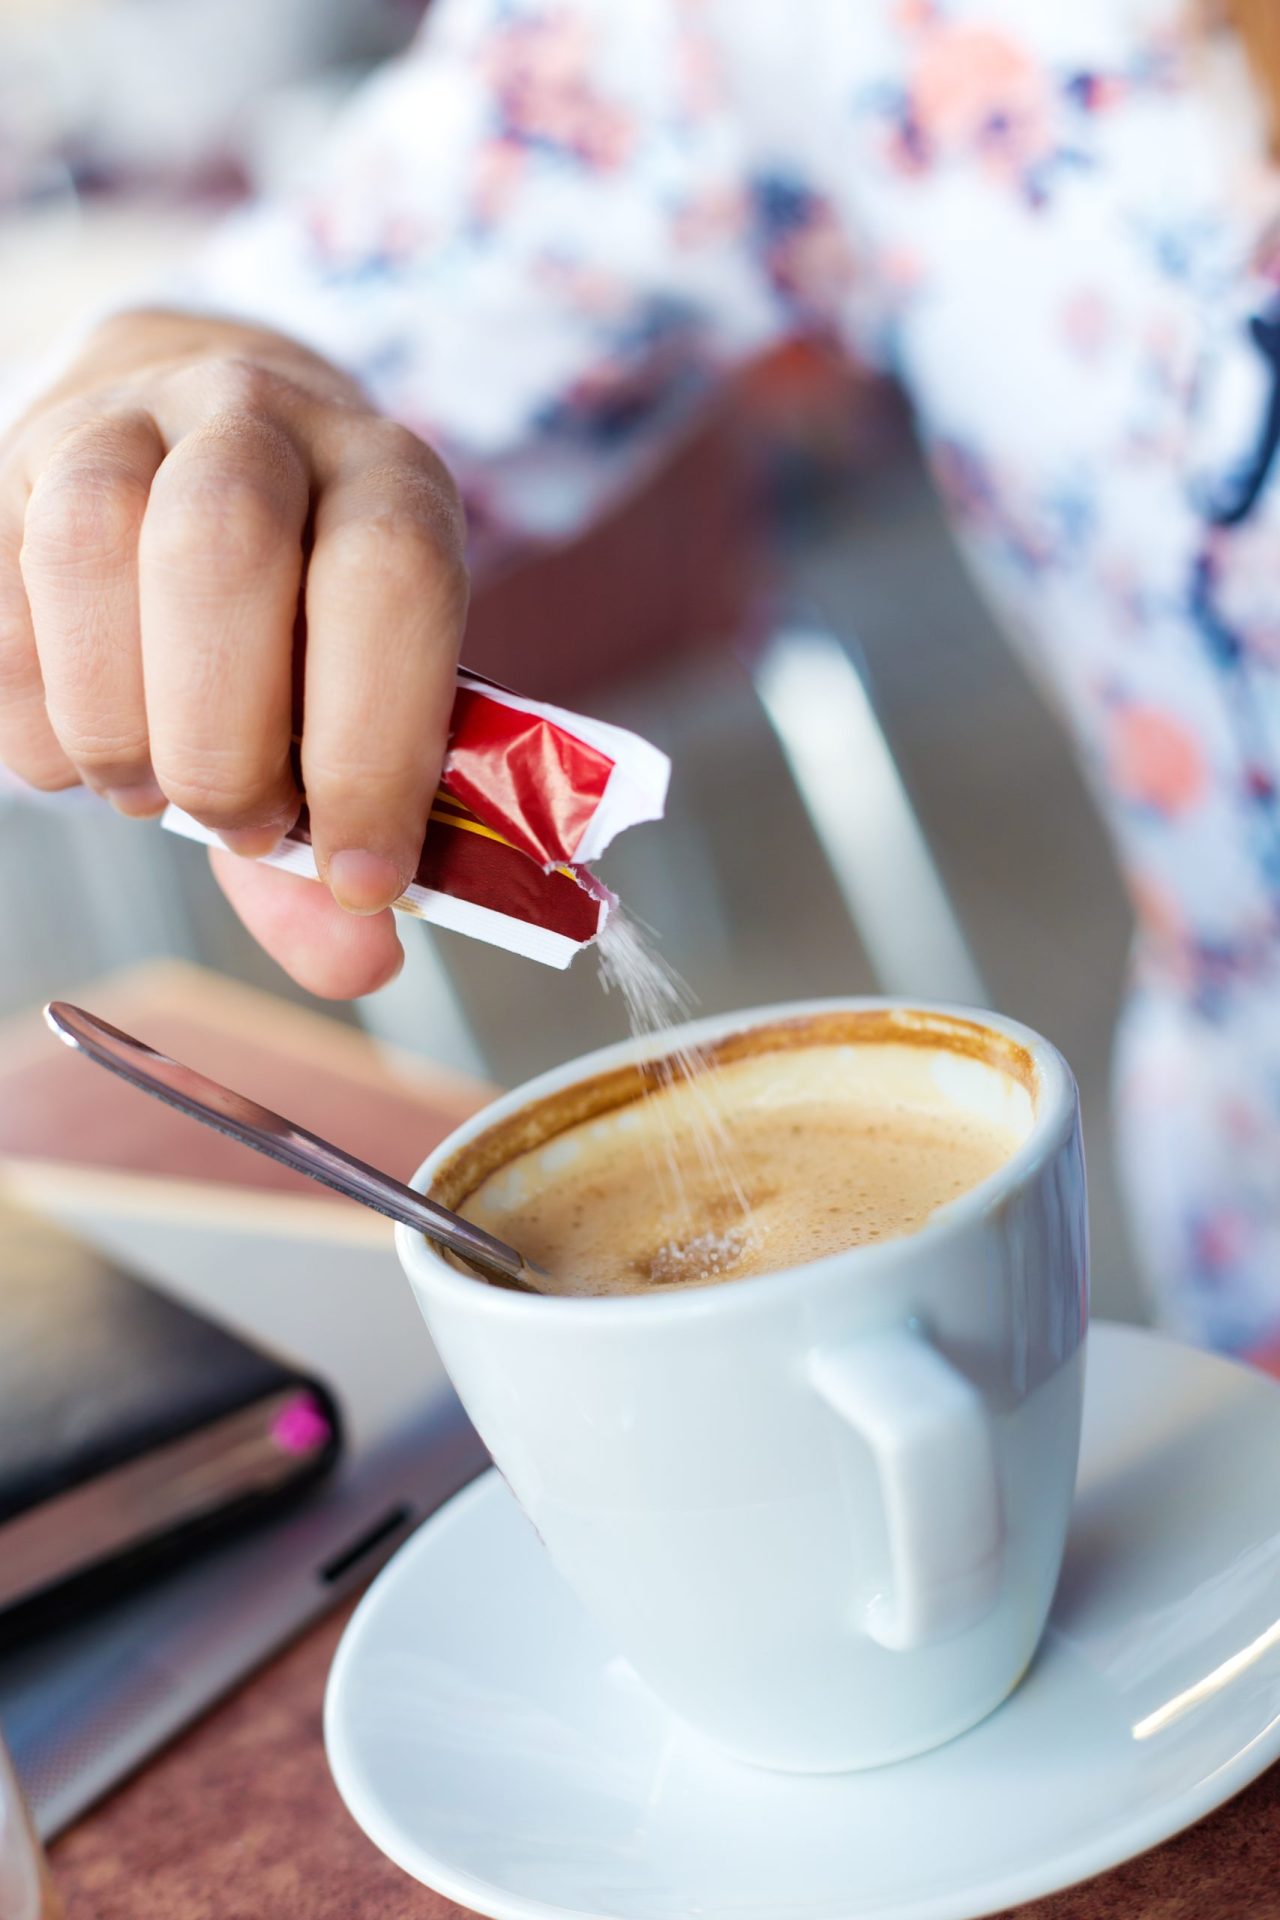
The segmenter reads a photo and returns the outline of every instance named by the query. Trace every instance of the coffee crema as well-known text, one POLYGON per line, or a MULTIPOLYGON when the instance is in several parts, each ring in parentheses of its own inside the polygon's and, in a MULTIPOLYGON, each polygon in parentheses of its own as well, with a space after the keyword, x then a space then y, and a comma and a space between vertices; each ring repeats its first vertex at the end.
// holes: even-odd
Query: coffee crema
POLYGON ((588 1087, 568 1090, 555 1128, 556 1096, 544 1105, 545 1133, 525 1116, 510 1137, 511 1157, 499 1161, 501 1122, 488 1150, 473 1142, 470 1191, 456 1191, 468 1155, 435 1191, 475 1223, 513 1245, 551 1274, 554 1292, 581 1297, 657 1294, 796 1267, 839 1251, 913 1233, 939 1208, 996 1173, 1026 1137, 1033 1115, 1033 1070, 1024 1056, 1010 1068, 992 1035, 994 1058, 972 1045, 949 1046, 914 1032, 886 1033, 870 1044, 842 1036, 825 1040, 820 1020, 808 1044, 798 1035, 756 1034, 756 1050, 717 1047, 710 1071, 656 1086, 593 1107, 588 1087), (721 1152, 710 1162, 704 1152, 708 1104, 714 1109, 721 1152))

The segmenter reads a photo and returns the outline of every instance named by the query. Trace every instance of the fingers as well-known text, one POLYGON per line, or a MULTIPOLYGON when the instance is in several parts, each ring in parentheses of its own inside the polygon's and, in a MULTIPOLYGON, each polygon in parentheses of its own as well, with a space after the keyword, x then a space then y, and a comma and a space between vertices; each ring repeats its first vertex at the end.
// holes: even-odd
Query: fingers
POLYGON ((210 860, 222 890, 253 938, 305 989, 325 998, 348 999, 375 991, 397 976, 404 959, 391 912, 357 918, 339 908, 325 889, 314 882, 214 850, 210 860))
POLYGON ((411 434, 380 425, 377 455, 341 470, 319 499, 306 591, 307 638, 302 763, 318 869, 340 904, 355 913, 380 911, 400 895, 417 866, 446 739, 467 596, 460 513, 445 471, 411 434))
POLYGON ((0 503, 0 762, 34 787, 51 792, 78 784, 77 771, 60 746, 46 713, 44 686, 21 568, 23 495, 17 491, 0 503))
POLYGON ((302 541, 309 505, 309 480, 302 460, 287 434, 261 415, 220 414, 180 440, 155 474, 139 540, 139 595, 142 660, 152 760, 159 785, 171 801, 222 835, 237 851, 252 854, 270 850, 296 818, 299 800, 291 768, 293 638, 302 567, 302 541))
POLYGON ((49 726, 63 754, 85 782, 112 799, 122 812, 146 816, 165 805, 151 766, 139 636, 138 545, 150 488, 165 451, 155 424, 145 413, 96 420, 72 430, 55 444, 36 478, 27 504, 21 562, 49 726))
POLYGON ((169 798, 246 855, 266 852, 293 823, 299 803, 291 752, 303 571, 307 569, 301 758, 317 861, 334 894, 267 870, 216 862, 224 887, 251 929, 302 984, 338 997, 372 990, 397 971, 401 954, 386 906, 401 893, 417 864, 447 734, 467 592, 460 507, 443 467, 413 435, 374 418, 349 383, 281 340, 259 364, 254 344, 223 353, 130 358, 29 414, 0 456, 0 760, 31 782, 51 789, 84 780, 128 812, 151 813, 169 798))

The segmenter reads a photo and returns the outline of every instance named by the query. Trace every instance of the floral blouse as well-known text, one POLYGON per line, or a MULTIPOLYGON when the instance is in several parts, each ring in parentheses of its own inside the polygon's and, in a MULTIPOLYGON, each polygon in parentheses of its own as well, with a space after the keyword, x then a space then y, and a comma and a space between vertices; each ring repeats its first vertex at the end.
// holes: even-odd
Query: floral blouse
POLYGON ((562 536, 627 486, 725 371, 796 331, 819 329, 906 382, 954 526, 991 598, 1056 692, 1117 845, 1139 918, 1133 986, 1116 1053, 1121 1142, 1139 1244, 1167 1319, 1190 1336, 1280 1362, 1280 508, 1274 464, 1280 425, 1280 258, 1261 120, 1235 42, 1196 38, 1174 0, 649 0, 435 0, 415 47, 362 90, 296 201, 256 207, 227 226, 183 289, 189 301, 262 318, 302 337, 359 374, 382 405, 433 441, 453 464, 481 526, 562 536))

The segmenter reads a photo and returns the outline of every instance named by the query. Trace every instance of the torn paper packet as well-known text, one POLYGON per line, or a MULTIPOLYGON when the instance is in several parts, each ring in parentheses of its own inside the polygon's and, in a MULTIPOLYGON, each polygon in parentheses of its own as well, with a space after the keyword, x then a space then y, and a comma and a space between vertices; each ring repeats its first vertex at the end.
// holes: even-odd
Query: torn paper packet
MULTIPOLYGON (((562 969, 600 934, 614 899, 588 869, 615 837, 630 826, 662 818, 671 764, 659 749, 627 730, 515 694, 473 673, 460 669, 444 766, 416 874, 396 909, 562 969)), ((317 875, 305 808, 296 826, 264 863, 313 879, 317 875)), ((207 844, 218 844, 218 835, 173 807, 163 816, 164 827, 207 844)))

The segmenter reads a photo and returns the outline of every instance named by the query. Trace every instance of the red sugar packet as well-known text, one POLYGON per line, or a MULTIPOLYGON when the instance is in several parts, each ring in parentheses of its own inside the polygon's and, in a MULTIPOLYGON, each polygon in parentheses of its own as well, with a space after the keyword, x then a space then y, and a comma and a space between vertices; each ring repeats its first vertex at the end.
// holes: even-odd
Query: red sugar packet
MULTIPOLYGON (((416 875, 396 909, 562 969, 601 932, 614 900, 587 868, 624 828, 663 816, 671 762, 659 749, 625 729, 520 696, 465 670, 460 670, 445 761, 416 875)), ((317 877, 305 808, 297 825, 264 863, 313 879, 317 877)), ((206 844, 216 844, 219 836, 172 806, 163 816, 164 827, 206 844)))

